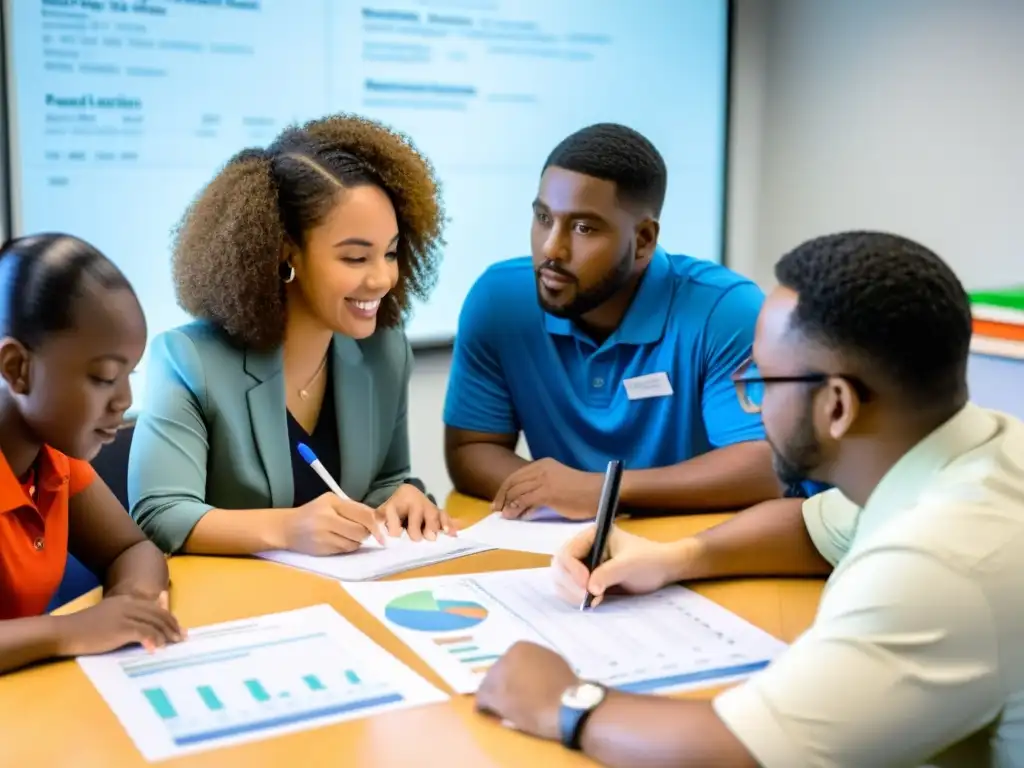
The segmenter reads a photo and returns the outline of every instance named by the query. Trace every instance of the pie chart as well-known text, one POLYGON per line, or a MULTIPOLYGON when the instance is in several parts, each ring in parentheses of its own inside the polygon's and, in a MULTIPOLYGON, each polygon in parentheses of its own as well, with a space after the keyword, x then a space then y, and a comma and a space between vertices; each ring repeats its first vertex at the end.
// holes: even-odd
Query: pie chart
POLYGON ((385 608, 385 617, 395 625, 411 630, 426 632, 439 632, 463 630, 479 625, 488 615, 487 609, 478 603, 470 601, 450 600, 436 598, 431 590, 410 593, 395 598, 389 602, 385 608))

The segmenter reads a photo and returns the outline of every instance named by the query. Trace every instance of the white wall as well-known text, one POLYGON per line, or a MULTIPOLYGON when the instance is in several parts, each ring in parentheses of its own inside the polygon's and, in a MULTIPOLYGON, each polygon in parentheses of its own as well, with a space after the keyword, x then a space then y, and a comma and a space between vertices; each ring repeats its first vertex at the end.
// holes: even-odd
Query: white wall
POLYGON ((426 483, 440 504, 452 489, 445 468, 443 450, 443 438, 444 430, 442 414, 451 356, 448 350, 417 352, 409 393, 409 422, 412 468, 414 473, 426 483))
POLYGON ((758 271, 760 215, 759 202, 762 178, 765 111, 768 97, 767 62, 769 38, 768 31, 773 4, 770 0, 733 0, 732 33, 730 56, 730 97, 726 217, 725 262, 731 268, 745 275, 755 275, 758 271))
MULTIPOLYGON (((1020 0, 734 0, 728 215, 726 258, 729 265, 768 286, 772 281, 772 264, 781 254, 807 237, 848 228, 886 228, 920 240, 947 258, 970 288, 1024 281, 1024 242, 1018 222, 1024 217, 1024 3, 1020 0)), ((410 395, 413 468, 440 497, 450 490, 443 460, 442 408, 450 357, 445 351, 419 354, 410 395)))
POLYGON ((761 175, 757 277, 767 282, 774 258, 806 237, 847 228, 885 228, 921 240, 950 262, 970 288, 1024 280, 1024 252, 1019 224, 1024 207, 1024 3, 1019 0, 775 0, 767 22, 767 58, 761 175))

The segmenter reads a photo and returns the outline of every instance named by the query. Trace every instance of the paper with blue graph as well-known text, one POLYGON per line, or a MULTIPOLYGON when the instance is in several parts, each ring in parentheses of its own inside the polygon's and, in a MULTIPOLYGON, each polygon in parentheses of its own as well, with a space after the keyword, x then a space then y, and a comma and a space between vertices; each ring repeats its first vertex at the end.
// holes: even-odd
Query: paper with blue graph
POLYGON ((376 714, 390 710, 443 701, 448 697, 370 640, 326 604, 191 630, 186 642, 150 653, 136 647, 100 656, 78 658, 78 663, 115 713, 145 758, 154 761, 376 714))
POLYGON ((582 611, 558 597, 549 569, 530 569, 477 574, 342 585, 350 594, 431 666, 458 693, 474 693, 487 671, 515 641, 529 640, 555 650, 567 659, 579 676, 632 692, 666 692, 710 686, 741 678, 766 667, 787 645, 699 594, 675 585, 646 596, 610 597, 594 609, 582 611))

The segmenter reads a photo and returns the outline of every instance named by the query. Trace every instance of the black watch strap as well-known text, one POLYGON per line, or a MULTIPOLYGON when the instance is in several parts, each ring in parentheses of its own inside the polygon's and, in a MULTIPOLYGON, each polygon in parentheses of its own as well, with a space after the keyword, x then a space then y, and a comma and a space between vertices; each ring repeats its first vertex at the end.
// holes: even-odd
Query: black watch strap
POLYGON ((578 751, 582 748, 581 742, 584 728, 595 709, 603 702, 607 694, 607 687, 592 681, 581 681, 565 691, 562 696, 559 717, 560 740, 564 747, 578 751))
POLYGON ((562 706, 560 714, 560 729, 562 746, 575 751, 580 751, 583 730, 594 709, 580 710, 562 706))

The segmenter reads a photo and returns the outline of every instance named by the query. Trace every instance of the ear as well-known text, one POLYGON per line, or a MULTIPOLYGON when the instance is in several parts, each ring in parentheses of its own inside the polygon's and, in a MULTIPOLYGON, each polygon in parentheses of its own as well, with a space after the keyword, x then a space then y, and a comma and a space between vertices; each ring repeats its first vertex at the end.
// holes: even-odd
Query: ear
POLYGON ((655 219, 649 216, 640 220, 635 228, 636 256, 637 261, 646 261, 650 259, 653 254, 656 247, 660 230, 660 223, 655 219))
POLYGON ((28 394, 30 386, 29 377, 29 351, 18 341, 8 336, 0 340, 0 374, 10 390, 15 394, 22 395, 28 394))
POLYGON ((282 246, 280 255, 279 266, 289 262, 294 267, 298 259, 301 255, 301 250, 290 238, 286 237, 282 246))
POLYGON ((850 432, 859 414, 860 398, 847 380, 837 377, 829 380, 828 385, 829 411, 829 432, 832 439, 838 441, 850 432))

